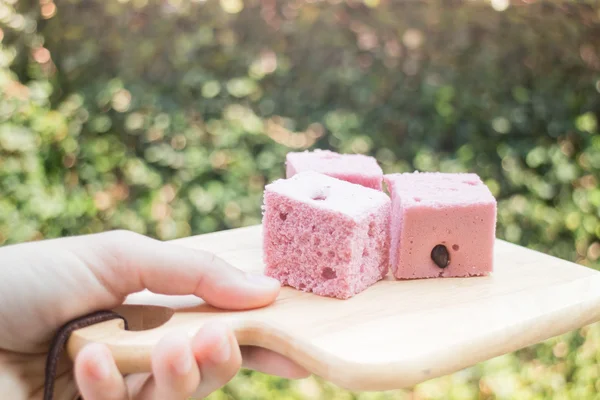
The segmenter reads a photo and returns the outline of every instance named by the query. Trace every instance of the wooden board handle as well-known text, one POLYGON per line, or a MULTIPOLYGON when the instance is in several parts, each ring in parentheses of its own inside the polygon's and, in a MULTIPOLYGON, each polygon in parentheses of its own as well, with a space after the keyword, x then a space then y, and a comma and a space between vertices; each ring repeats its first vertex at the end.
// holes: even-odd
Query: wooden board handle
POLYGON ((124 330, 125 322, 121 319, 114 319, 89 326, 73 332, 66 346, 69 355, 72 361, 83 347, 91 343, 102 343, 107 345, 112 353, 118 368, 123 374, 151 371, 151 355, 153 344, 145 340, 139 341, 139 346, 122 345, 123 339, 127 342, 138 342, 137 336, 142 335, 143 340, 144 333, 162 326, 172 318, 174 310, 168 307, 145 305, 123 305, 113 310, 127 321, 129 331, 124 330))
POLYGON ((113 356, 120 372, 124 374, 151 372, 151 355, 154 347, 164 335, 175 332, 184 333, 191 337, 209 320, 219 319, 230 326, 239 344, 263 347, 285 355, 290 348, 290 342, 294 341, 284 333, 260 321, 256 313, 262 309, 245 311, 229 312, 204 304, 187 310, 175 310, 168 307, 149 305, 124 305, 113 310, 127 320, 129 330, 124 330, 125 322, 121 319, 114 319, 96 324, 74 331, 66 345, 68 355, 73 360, 85 345, 92 343, 101 343, 107 345, 113 356))
MULTIPOLYGON (((142 345, 134 348, 121 346, 114 340, 122 337, 124 330, 124 322, 119 319, 114 319, 84 328, 74 332, 67 344, 67 351, 71 359, 74 360, 81 349, 88 344, 93 343, 102 343, 108 346, 114 358, 119 371, 123 374, 147 372, 151 372, 151 355, 152 347, 142 345), (97 336, 97 340, 90 339, 97 336)), ((136 332, 130 332, 131 335, 136 335, 136 332)))

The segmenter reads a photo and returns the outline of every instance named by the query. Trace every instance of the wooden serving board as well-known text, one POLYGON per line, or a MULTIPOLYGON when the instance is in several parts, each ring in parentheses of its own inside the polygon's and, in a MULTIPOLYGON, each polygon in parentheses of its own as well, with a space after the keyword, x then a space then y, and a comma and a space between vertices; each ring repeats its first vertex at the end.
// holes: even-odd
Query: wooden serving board
MULTIPOLYGON (((261 346, 285 355, 315 374, 342 387, 353 390, 383 390, 403 388, 521 348, 600 320, 600 272, 512 244, 498 240, 495 247, 495 271, 493 276, 473 278, 451 278, 405 281, 384 280, 349 300, 330 299, 284 287, 276 303, 261 309, 238 312, 227 312, 210 307, 194 296, 162 296, 144 292, 131 296, 120 310, 127 318, 134 329, 153 328, 145 331, 124 331, 121 320, 109 321, 74 332, 68 344, 68 351, 72 359, 87 342, 103 342, 111 348, 122 373, 150 371, 150 350, 165 333, 182 329, 192 336, 206 320, 220 318, 231 324, 241 345, 261 346)), ((261 226, 255 226, 187 238, 174 242, 184 246, 204 249, 214 252, 240 269, 262 273, 261 226)))

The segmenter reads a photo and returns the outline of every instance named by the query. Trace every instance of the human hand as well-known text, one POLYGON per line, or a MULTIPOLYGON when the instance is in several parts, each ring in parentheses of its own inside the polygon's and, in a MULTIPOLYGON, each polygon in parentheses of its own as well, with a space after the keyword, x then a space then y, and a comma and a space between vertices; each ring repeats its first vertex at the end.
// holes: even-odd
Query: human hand
MULTIPOLYGON (((122 304, 127 295, 147 289, 155 293, 171 295, 197 295, 211 305, 226 309, 249 309, 268 305, 276 299, 280 288, 279 282, 263 276, 250 276, 209 253, 159 241, 127 231, 114 231, 105 233, 13 245, 0 248, 0 392, 15 400, 42 398, 45 365, 49 344, 56 330, 71 319, 102 309, 112 309, 122 304)), ((60 400, 73 400, 79 391, 85 400, 165 399, 174 400, 206 396, 228 382, 242 366, 292 379, 306 377, 308 372, 280 355, 255 347, 240 348, 233 334, 226 325, 212 323, 205 325, 191 340, 186 336, 165 336, 152 351, 152 374, 134 374, 124 377, 119 373, 107 347, 100 344, 87 345, 76 357, 74 368, 68 360, 60 364, 55 386, 55 399, 60 400)))

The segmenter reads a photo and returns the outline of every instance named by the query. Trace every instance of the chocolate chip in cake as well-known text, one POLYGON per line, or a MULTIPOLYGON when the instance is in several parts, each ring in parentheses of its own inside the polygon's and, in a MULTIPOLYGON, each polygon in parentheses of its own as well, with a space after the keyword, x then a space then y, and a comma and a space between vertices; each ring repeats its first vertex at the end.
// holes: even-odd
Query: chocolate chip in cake
POLYGON ((431 258, 437 266, 441 268, 445 268, 449 265, 450 261, 450 257, 447 248, 443 245, 436 245, 432 250, 431 254, 431 258))

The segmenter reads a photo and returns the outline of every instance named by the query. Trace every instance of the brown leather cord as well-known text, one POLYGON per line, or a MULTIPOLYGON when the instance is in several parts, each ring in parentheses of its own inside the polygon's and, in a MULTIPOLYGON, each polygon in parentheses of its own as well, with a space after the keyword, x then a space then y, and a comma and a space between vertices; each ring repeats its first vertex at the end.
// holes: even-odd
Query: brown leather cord
POLYGON ((70 321, 61 327, 56 334, 51 344, 46 362, 45 372, 44 393, 43 400, 52 400, 54 395, 54 385, 56 377, 56 373, 58 362, 66 344, 72 332, 79 329, 99 323, 114 319, 120 318, 124 321, 125 329, 129 329, 126 319, 122 316, 114 312, 103 310, 86 315, 70 321))

